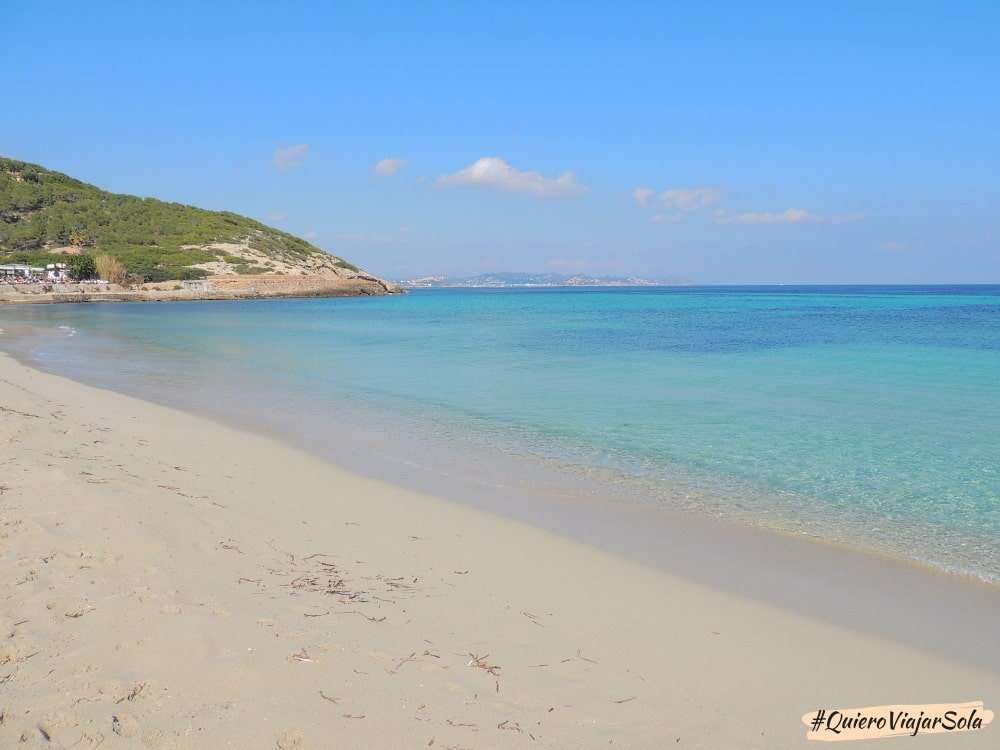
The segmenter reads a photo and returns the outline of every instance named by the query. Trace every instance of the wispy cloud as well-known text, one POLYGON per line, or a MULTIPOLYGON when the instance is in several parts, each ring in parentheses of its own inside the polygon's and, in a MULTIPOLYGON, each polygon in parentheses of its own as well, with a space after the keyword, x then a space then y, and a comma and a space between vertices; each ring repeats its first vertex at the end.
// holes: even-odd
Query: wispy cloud
POLYGON ((297 167, 301 165, 308 153, 310 148, 309 144, 296 144, 277 148, 273 154, 273 166, 280 171, 286 171, 297 167))
POLYGON ((720 224, 783 224, 816 223, 821 221, 820 217, 813 215, 804 209, 796 208, 790 208, 780 212, 746 212, 735 214, 729 214, 719 211, 715 217, 715 221, 720 224))
POLYGON ((275 223, 279 223, 287 220, 288 216, 285 212, 273 212, 267 215, 268 221, 275 223))
POLYGON ((646 206, 650 197, 656 192, 652 188, 644 187, 636 187, 632 192, 633 199, 641 206, 646 206))
POLYGON ((387 177, 393 175, 407 165, 406 160, 395 158, 384 158, 377 162, 373 168, 373 173, 379 176, 387 177))
POLYGON ((824 223, 839 224, 860 221, 864 219, 864 215, 859 213, 838 215, 826 217, 812 213, 805 209, 799 208, 789 208, 779 212, 745 212, 732 215, 722 211, 717 211, 714 218, 715 222, 721 224, 795 224, 824 223))
POLYGON ((311 241, 317 239, 319 235, 316 231, 307 231, 302 235, 304 239, 311 241))
POLYGON ((535 171, 524 171, 514 168, 501 158, 493 157, 485 157, 452 174, 442 176, 437 179, 437 184, 443 186, 480 186, 508 192, 522 192, 542 197, 577 194, 586 192, 587 188, 577 182, 573 172, 568 171, 555 178, 546 177, 535 171))
POLYGON ((713 187, 693 187, 691 188, 676 188, 665 191, 660 197, 664 205, 671 209, 684 212, 692 212, 709 206, 719 202, 721 198, 721 190, 713 187))

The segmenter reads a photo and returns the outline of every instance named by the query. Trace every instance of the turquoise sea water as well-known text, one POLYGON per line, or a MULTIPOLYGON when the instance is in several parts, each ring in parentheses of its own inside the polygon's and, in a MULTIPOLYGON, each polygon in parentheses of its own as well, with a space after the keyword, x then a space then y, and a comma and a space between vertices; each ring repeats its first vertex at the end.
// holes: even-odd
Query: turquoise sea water
POLYGON ((638 502, 669 504, 867 547, 1000 581, 1000 286, 972 287, 802 287, 625 289, 425 290, 384 298, 35 307, 0 309, 0 328, 28 323, 50 332, 40 337, 0 341, 48 369, 172 402, 233 408, 251 403, 283 416, 283 429, 308 428, 311 440, 342 439, 344 422, 368 411, 406 436, 456 449, 471 445, 552 465, 623 492, 638 502))

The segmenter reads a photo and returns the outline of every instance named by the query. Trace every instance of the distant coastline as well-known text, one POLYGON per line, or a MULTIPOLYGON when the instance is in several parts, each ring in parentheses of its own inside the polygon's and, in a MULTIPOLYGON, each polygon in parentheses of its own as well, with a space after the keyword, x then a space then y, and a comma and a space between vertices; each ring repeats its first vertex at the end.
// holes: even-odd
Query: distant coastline
POLYGON ((402 288, 518 288, 539 287, 543 288, 560 287, 632 287, 682 286, 688 283, 678 278, 648 279, 638 277, 606 276, 580 274, 574 275, 547 273, 504 272, 500 273, 488 273, 462 277, 451 277, 443 275, 418 277, 397 282, 402 288))

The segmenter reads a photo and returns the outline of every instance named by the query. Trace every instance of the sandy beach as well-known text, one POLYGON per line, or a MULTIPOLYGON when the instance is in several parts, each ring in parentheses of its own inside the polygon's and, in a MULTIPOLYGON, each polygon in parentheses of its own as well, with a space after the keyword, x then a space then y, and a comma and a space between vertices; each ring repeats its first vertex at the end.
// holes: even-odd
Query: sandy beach
MULTIPOLYGON (((6 356, 0 360, 0 747, 251 748, 779 748, 806 746, 802 714, 821 707, 984 701, 990 709, 1000 704, 1000 677, 995 668, 930 650, 682 578, 487 512, 360 477, 265 437, 33 370, 6 356)), ((997 747, 997 725, 979 732, 908 740, 930 748, 997 747)), ((899 619, 900 633, 920 626, 899 619)))

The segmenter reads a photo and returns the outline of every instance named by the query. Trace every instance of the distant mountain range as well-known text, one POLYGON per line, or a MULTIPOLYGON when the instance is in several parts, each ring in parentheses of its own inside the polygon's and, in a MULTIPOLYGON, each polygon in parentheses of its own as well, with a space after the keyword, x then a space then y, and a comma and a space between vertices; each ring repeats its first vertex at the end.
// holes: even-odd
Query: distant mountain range
POLYGON ((635 277, 580 275, 571 275, 552 273, 488 273, 464 277, 428 276, 400 281, 399 284, 408 288, 441 288, 452 287, 477 288, 544 287, 607 287, 676 285, 682 283, 676 279, 664 279, 652 280, 635 277))

